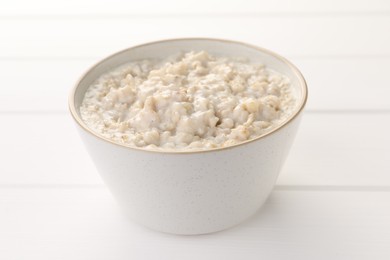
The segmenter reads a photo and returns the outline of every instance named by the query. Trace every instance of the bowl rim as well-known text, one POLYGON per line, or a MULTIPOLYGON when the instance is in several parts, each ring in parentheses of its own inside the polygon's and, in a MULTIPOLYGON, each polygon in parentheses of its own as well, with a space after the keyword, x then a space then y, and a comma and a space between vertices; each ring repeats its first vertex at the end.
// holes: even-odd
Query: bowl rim
POLYGON ((214 38, 192 37, 190 38, 176 38, 154 41, 141 44, 130 47, 114 53, 95 63, 91 66, 81 75, 71 91, 68 100, 68 108, 73 118, 81 128, 93 136, 101 140, 120 147, 141 152, 164 154, 188 154, 212 152, 216 152, 231 149, 251 143, 260 140, 277 132, 296 118, 303 110, 307 102, 308 92, 307 84, 302 74, 295 65, 281 55, 267 49, 243 42, 232 40, 214 38), (280 124, 276 127, 269 131, 252 139, 241 142, 230 146, 205 149, 183 150, 146 149, 139 147, 134 147, 129 145, 118 143, 95 132, 87 126, 76 111, 75 102, 75 94, 82 80, 93 70, 98 66, 115 56, 133 49, 140 48, 150 45, 169 42, 182 41, 192 41, 190 40, 211 41, 222 43, 230 43, 240 45, 251 48, 270 55, 278 59, 287 65, 298 79, 302 92, 303 98, 301 98, 296 110, 280 124))

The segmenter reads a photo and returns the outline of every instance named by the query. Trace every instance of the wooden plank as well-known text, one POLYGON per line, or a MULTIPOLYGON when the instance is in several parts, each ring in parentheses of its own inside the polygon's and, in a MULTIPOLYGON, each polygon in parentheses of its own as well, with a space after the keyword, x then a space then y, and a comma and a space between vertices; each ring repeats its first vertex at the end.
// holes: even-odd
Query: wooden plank
POLYGON ((389 110, 390 106, 389 98, 390 94, 390 82, 387 75, 390 67, 390 58, 376 58, 362 59, 357 58, 355 59, 295 59, 293 60, 306 78, 309 90, 309 97, 307 106, 308 110, 389 110))
POLYGON ((357 260, 368 259, 386 260, 390 258, 388 243, 390 239, 390 192, 338 192, 308 191, 274 191, 262 210, 248 221, 232 229, 214 234, 199 236, 174 236, 151 231, 127 220, 115 204, 108 192, 104 188, 84 189, 0 189, 0 208, 4 209, 0 215, 0 255, 2 259, 29 259, 34 260, 59 259, 96 259, 163 259, 259 259, 259 257, 266 259, 353 259, 357 260))
POLYGON ((244 12, 253 13, 296 13, 329 12, 333 13, 342 12, 382 12, 390 11, 389 1, 381 0, 366 1, 362 0, 354 1, 350 0, 334 1, 322 1, 318 0, 312 1, 306 0, 290 1, 286 0, 268 1, 261 1, 251 0, 247 1, 243 4, 237 1, 225 1, 221 0, 209 1, 190 0, 185 2, 176 0, 160 1, 156 0, 142 1, 122 1, 118 0, 110 1, 95 1, 89 0, 85 1, 71 0, 60 3, 56 3, 48 0, 40 0, 32 2, 25 0, 14 0, 2 5, 0 9, 0 15, 58 15, 81 14, 89 15, 94 14, 148 14, 183 13, 187 14, 200 13, 240 13, 244 12))
POLYGON ((0 183, 5 184, 12 183, 21 184, 100 184, 101 182, 96 170, 83 146, 69 115, 65 114, 49 114, 44 115, 17 115, 13 114, 0 116, 3 128, 0 138, 0 153, 2 158, 0 166, 0 183))
MULTIPOLYGON (((314 113, 307 113, 304 117, 295 143, 277 184, 290 187, 291 185, 306 186, 317 185, 371 187, 390 185, 390 166, 388 162, 390 141, 390 114, 386 113, 382 114, 360 113, 353 114, 337 113, 330 114, 314 113)), ((1 114, 2 130, 0 137, 0 153, 2 160, 0 166, 0 185, 51 185, 99 185, 101 181, 75 130, 72 120, 68 114, 11 114, 1 114)))
MULTIPOLYGON (((354 59, 301 59, 297 58, 292 60, 302 71, 307 80, 309 88, 309 98, 307 110, 390 110, 390 103, 388 99, 390 95, 390 84, 387 78, 387 71, 390 66, 390 58, 354 59)), ((0 111, 30 111, 34 110, 45 111, 57 110, 66 111, 68 93, 78 79, 94 62, 93 60, 48 60, 42 61, 20 60, 18 61, 0 61, 1 80, 4 87, 0 96, 0 111)))
POLYGON ((67 111, 67 99, 70 91, 76 83, 79 78, 93 63, 92 61, 68 61, 49 60, 45 61, 0 61, 0 70, 4 70, 0 77, 5 87, 2 88, 6 94, 0 96, 0 111, 31 111, 33 110, 48 111, 56 110, 67 111))
POLYGON ((90 19, 83 17, 48 19, 2 19, 0 23, 0 41, 2 45, 0 52, 0 58, 38 58, 36 59, 59 57, 101 57, 133 45, 159 39, 187 37, 205 37, 235 39, 265 47, 285 55, 310 56, 390 56, 390 40, 387 33, 390 29, 390 15, 334 16, 313 17, 309 16, 244 16, 228 17, 224 16, 194 17, 185 15, 180 17, 171 16, 163 18, 121 16, 104 19, 97 17, 90 19))
POLYGON ((278 182, 281 185, 319 185, 386 186, 390 185, 390 166, 388 162, 390 155, 390 113, 381 114, 369 113, 341 113, 332 114, 320 113, 306 114, 303 119, 299 133, 278 182))

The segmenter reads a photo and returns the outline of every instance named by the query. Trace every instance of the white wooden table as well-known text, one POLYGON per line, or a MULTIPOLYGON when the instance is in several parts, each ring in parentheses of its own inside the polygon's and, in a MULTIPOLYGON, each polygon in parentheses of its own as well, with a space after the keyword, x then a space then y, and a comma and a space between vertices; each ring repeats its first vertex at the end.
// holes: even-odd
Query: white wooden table
POLYGON ((165 1, 83 1, 16 0, 0 2, 0 260, 93 259, 369 259, 390 259, 390 2, 385 0, 355 1, 350 0, 330 1, 310 0, 244 1, 169 0, 165 1), (310 95, 306 113, 293 148, 275 189, 265 206, 254 218, 233 229, 210 235, 184 237, 163 234, 148 230, 129 221, 124 217, 100 179, 77 135, 67 112, 67 94, 78 76, 96 61, 113 52, 139 43, 166 38, 197 36, 234 39, 260 45, 282 54, 294 62, 307 78, 310 95))

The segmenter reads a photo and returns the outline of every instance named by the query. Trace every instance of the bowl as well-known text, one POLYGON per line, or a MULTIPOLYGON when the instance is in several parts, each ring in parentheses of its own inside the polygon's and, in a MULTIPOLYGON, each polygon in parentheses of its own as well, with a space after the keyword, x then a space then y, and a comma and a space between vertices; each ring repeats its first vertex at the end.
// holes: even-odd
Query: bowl
POLYGON ((258 211, 271 192, 294 139, 307 98, 307 87, 304 79, 298 69, 283 57, 262 48, 239 42, 217 39, 192 38, 188 39, 176 39, 153 42, 133 47, 114 54, 96 64, 83 75, 70 94, 69 108, 83 141, 103 180, 113 195, 131 219, 149 228, 168 233, 189 235, 210 233, 226 229, 243 222, 258 211), (291 80, 293 91, 298 103, 293 113, 282 123, 268 132, 256 138, 229 147, 195 151, 153 151, 123 145, 101 136, 90 129, 81 118, 79 109, 87 88, 102 74, 122 64, 132 61, 151 58, 165 58, 178 52, 191 50, 196 51, 204 50, 218 56, 248 57, 252 61, 260 61, 270 68, 286 75, 291 80))

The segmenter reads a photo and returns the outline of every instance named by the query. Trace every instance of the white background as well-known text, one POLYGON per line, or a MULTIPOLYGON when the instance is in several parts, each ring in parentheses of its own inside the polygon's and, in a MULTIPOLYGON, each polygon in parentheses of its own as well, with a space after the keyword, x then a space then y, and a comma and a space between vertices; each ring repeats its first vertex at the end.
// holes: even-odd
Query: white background
POLYGON ((319 1, 299 0, 255 1, 201 0, 131 1, 73 0, 60 2, 45 0, 0 1, 0 259, 40 259, 246 259, 390 259, 390 0, 359 0, 319 1), (309 84, 309 100, 297 139, 275 189, 265 206, 254 218, 235 228, 215 234, 191 237, 172 236, 151 231, 130 222, 122 214, 103 184, 81 143, 67 111, 67 95, 79 76, 96 61, 116 51, 144 42, 175 37, 206 37, 223 38, 247 42, 267 48, 286 56, 301 69, 309 84))

